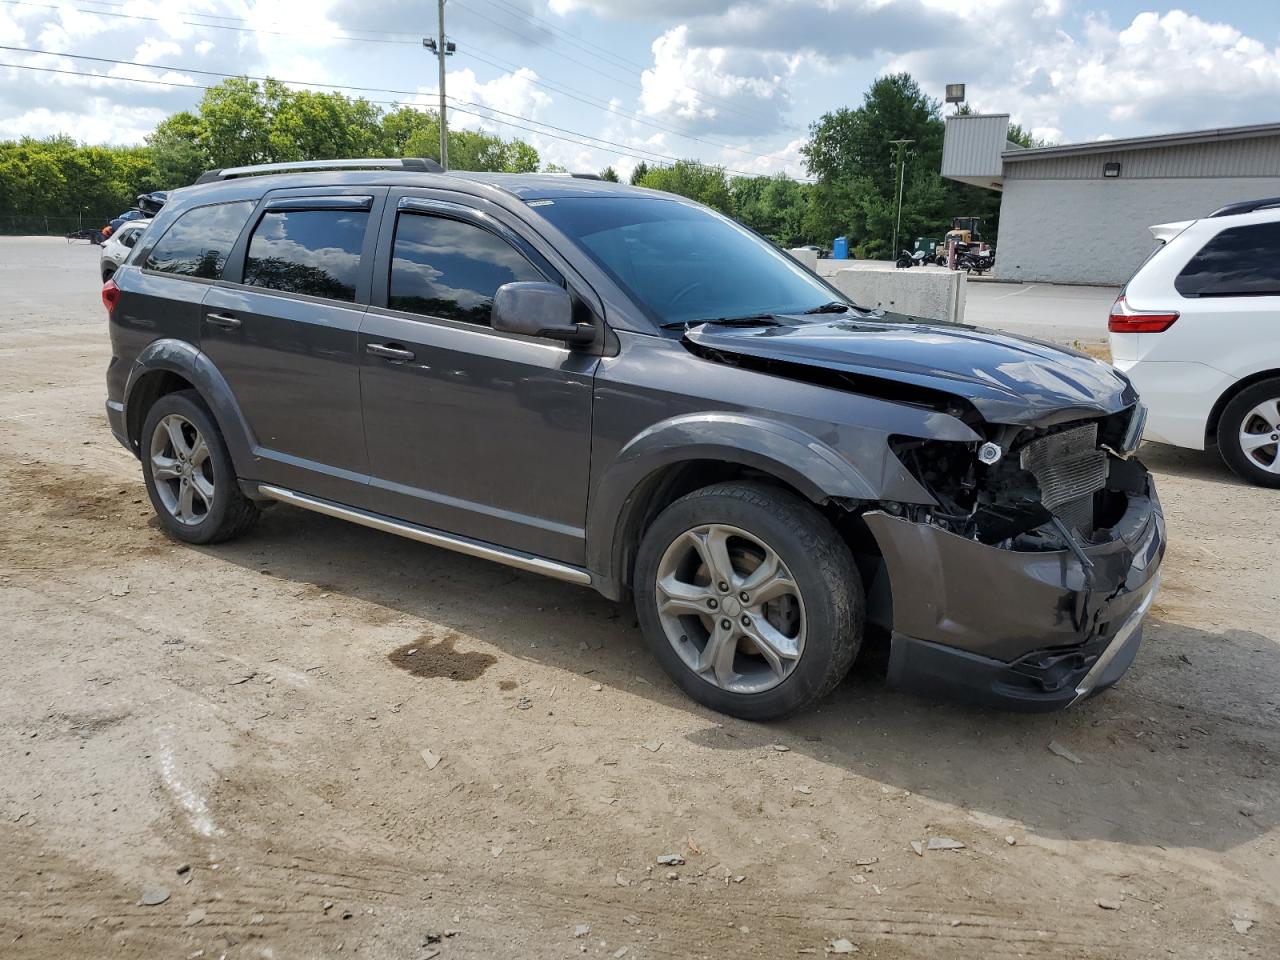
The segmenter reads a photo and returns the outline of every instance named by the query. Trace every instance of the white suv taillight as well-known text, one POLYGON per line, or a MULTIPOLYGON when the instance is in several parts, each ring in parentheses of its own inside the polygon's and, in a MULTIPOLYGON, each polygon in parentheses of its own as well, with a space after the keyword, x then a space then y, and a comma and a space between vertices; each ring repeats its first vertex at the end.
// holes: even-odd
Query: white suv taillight
POLYGON ((1177 311, 1139 311, 1129 306, 1123 294, 1114 302, 1108 321, 1109 331, 1113 333, 1159 333, 1168 329, 1180 317, 1177 311))

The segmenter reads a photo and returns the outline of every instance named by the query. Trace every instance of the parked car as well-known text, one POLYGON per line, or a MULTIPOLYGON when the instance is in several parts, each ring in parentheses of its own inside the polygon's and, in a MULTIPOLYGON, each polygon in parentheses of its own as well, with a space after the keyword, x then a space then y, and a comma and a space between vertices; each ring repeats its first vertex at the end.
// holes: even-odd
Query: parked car
POLYGON ((825 259, 830 257, 830 251, 827 249, 815 244, 804 244, 798 249, 803 249, 813 251, 819 259, 825 259))
POLYGON ((135 245, 138 239, 149 224, 148 220, 137 220, 124 223, 104 241, 100 258, 100 273, 104 282, 110 279, 135 245))
POLYGON ((125 223, 145 219, 146 215, 140 210, 135 209, 128 211, 113 219, 103 228, 103 233, 108 238, 125 223))
POLYGON ((1113 361, 1138 389, 1149 410, 1146 438, 1194 450, 1215 446, 1227 465, 1247 482, 1280 488, 1280 280, 1280 197, 1226 206, 1202 219, 1152 226, 1150 230, 1160 245, 1129 281, 1112 309, 1109 324, 1113 361))
POLYGON ((633 599, 646 642, 665 670, 694 700, 739 718, 777 718, 821 698, 847 673, 868 631, 890 639, 889 679, 908 689, 1024 709, 1061 708, 1111 685, 1131 663, 1157 583, 1166 534, 1151 476, 1135 458, 1143 415, 1129 381, 1109 365, 1042 342, 863 310, 774 246, 712 210, 679 197, 608 182, 547 175, 432 172, 430 162, 382 160, 341 172, 333 161, 210 171, 196 187, 176 191, 104 291, 112 342, 107 408, 112 431, 138 458, 160 525, 180 541, 209 544, 245 534, 268 502, 280 502, 633 599))

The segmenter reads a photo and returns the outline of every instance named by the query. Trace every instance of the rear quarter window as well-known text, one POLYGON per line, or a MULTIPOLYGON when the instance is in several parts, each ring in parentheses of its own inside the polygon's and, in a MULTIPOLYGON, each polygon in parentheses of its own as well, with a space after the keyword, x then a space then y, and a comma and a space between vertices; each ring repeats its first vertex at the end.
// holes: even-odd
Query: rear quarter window
POLYGON ((312 210, 267 210, 257 226, 250 242, 244 272, 244 284, 348 302, 355 300, 364 237, 369 217, 368 211, 312 210))
POLYGON ((1173 283, 1177 292, 1185 297, 1260 296, 1280 295, 1280 222, 1227 228, 1211 238, 1180 272, 1173 283))
POLYGON ((147 254, 142 265, 145 270, 213 280, 220 279, 229 253, 254 208, 254 202, 243 201, 192 208, 179 216, 147 254))

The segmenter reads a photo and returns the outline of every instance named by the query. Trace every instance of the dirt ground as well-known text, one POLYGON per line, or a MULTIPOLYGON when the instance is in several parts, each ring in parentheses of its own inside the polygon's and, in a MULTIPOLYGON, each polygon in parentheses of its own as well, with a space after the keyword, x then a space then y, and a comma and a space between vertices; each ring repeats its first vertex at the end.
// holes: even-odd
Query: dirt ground
POLYGON ((1115 689, 1064 714, 1023 717, 933 703, 886 690, 873 669, 857 671, 819 708, 783 723, 758 726, 713 715, 679 694, 644 652, 632 613, 581 589, 279 506, 245 540, 211 549, 174 544, 156 528, 136 463, 109 435, 102 409, 109 346, 95 279, 96 250, 55 241, 0 240, 0 956, 23 958, 472 958, 821 956, 843 937, 865 958, 1280 957, 1280 499, 1237 482, 1213 456, 1148 447, 1170 525, 1165 578, 1136 665, 1115 689), (912 850, 932 838, 952 838, 964 848, 912 850))

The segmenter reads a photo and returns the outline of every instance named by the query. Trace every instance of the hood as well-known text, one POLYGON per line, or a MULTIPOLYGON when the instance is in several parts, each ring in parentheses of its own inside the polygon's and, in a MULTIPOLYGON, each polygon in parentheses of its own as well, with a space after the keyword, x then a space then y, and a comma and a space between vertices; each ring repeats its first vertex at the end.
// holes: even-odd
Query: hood
POLYGON ((1110 365, 1074 351, 1031 339, 963 325, 920 321, 892 314, 869 317, 843 317, 825 322, 805 322, 810 318, 779 318, 782 325, 769 327, 733 327, 704 325, 688 330, 684 338, 694 346, 732 354, 835 370, 858 376, 941 391, 968 401, 988 422, 1042 427, 1073 419, 1116 413, 1138 399, 1130 383, 1110 365))

